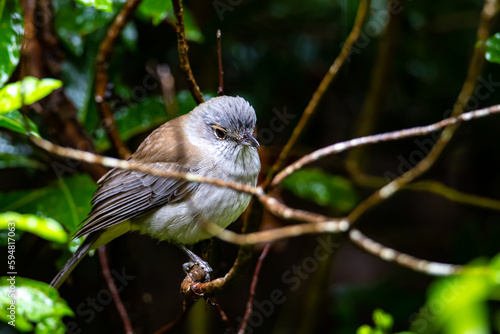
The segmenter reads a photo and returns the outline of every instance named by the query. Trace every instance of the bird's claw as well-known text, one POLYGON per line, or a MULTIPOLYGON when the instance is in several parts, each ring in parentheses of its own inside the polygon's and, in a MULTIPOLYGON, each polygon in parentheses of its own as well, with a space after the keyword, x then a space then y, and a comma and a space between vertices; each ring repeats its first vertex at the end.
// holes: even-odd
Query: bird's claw
POLYGON ((200 259, 198 260, 200 261, 191 261, 183 264, 183 270, 186 274, 189 273, 192 268, 196 265, 198 265, 205 273, 205 277, 204 281, 208 283, 211 279, 210 274, 213 270, 208 263, 200 259))

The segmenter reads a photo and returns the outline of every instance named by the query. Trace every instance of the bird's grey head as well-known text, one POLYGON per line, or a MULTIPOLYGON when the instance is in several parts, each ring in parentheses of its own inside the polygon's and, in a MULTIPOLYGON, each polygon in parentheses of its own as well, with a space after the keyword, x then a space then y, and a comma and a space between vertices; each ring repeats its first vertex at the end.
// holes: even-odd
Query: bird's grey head
POLYGON ((242 150, 250 150, 255 151, 255 148, 260 146, 253 134, 255 130, 256 118, 255 112, 252 106, 244 99, 240 97, 220 96, 222 97, 215 97, 201 104, 191 111, 190 117, 193 122, 193 126, 197 132, 197 136, 204 141, 210 143, 210 146, 225 155, 232 155, 237 154, 242 150))

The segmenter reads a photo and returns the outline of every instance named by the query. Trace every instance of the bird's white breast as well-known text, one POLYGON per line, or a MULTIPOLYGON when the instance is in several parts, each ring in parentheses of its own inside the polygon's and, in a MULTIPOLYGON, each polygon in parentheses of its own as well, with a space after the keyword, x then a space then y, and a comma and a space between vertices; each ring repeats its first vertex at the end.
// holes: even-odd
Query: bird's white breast
MULTIPOLYGON (((203 223, 207 221, 214 223, 224 228, 236 220, 247 207, 251 199, 251 195, 226 188, 204 183, 202 183, 187 199, 177 203, 168 204, 144 216, 138 218, 133 221, 133 228, 160 240, 165 240, 187 244, 191 244, 212 237, 202 227, 203 223)), ((246 147, 240 151, 235 163, 208 163, 206 168, 200 170, 199 174, 212 178, 255 186, 260 168, 260 163, 256 148, 246 147)), ((211 159, 207 157, 207 163, 211 159)))

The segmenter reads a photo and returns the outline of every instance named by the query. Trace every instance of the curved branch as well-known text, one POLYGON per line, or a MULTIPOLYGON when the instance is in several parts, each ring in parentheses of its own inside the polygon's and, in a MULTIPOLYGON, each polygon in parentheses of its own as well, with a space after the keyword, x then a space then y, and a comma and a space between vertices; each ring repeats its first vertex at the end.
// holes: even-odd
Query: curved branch
POLYGON ((256 265, 252 280, 248 299, 246 305, 246 310, 240 327, 237 334, 246 334, 246 327, 250 316, 252 312, 252 307, 255 294, 256 287, 258 280, 262 264, 270 248, 271 244, 269 243, 265 245, 265 246, 260 256, 256 265))
POLYGON ((413 256, 406 254, 385 246, 369 238, 357 229, 352 229, 349 233, 350 240, 363 249, 372 254, 386 261, 395 263, 418 272, 422 272, 434 276, 447 276, 455 274, 463 270, 462 266, 458 265, 436 262, 429 261, 417 258, 413 256))
POLYGON ((339 54, 322 80, 305 109, 303 114, 297 125, 294 129, 291 136, 279 156, 277 160, 270 170, 264 183, 264 189, 268 185, 276 172, 281 169, 292 148, 296 143, 302 134, 311 117, 317 109, 318 104, 330 84, 337 76, 341 67, 342 67, 350 53, 354 44, 358 39, 364 22, 370 7, 370 0, 361 0, 359 5, 358 10, 353 27, 344 45, 339 54))
MULTIPOLYGON (((351 223, 360 217, 369 208, 392 195, 403 187, 408 184, 431 168, 434 163, 448 144, 457 128, 457 122, 453 122, 446 127, 433 147, 427 156, 414 167, 405 173, 377 191, 357 206, 350 214, 348 218, 351 223)), ((463 85, 452 111, 452 116, 459 118, 468 114, 462 114, 467 103, 473 94, 475 89, 477 80, 484 62, 486 42, 488 38, 491 24, 499 9, 498 0, 486 0, 481 15, 474 52, 469 67, 466 79, 463 85)))
MULTIPOLYGON (((401 190, 405 190, 427 192, 443 197, 451 201, 467 205, 476 206, 482 208, 500 211, 500 200, 463 192, 434 180, 423 180, 404 186, 401 190)), ((358 185, 369 188, 380 188, 387 184, 387 180, 383 177, 368 175, 356 168, 349 168, 349 172, 353 178, 353 181, 358 185)))
POLYGON ((180 66, 184 73, 191 93, 197 104, 203 103, 204 99, 199 87, 196 82, 193 75, 189 61, 188 54, 188 46, 185 34, 183 11, 181 0, 172 0, 173 9, 176 20, 176 29, 180 62, 180 66))
MULTIPOLYGON (((275 186, 288 176, 306 165, 316 161, 326 156, 339 153, 355 147, 365 146, 365 145, 391 141, 418 136, 426 135, 446 127, 455 126, 460 122, 480 118, 500 112, 500 105, 497 105, 465 113, 458 116, 448 118, 430 125, 416 127, 379 134, 357 138, 342 142, 337 143, 317 150, 301 158, 287 167, 282 171, 276 175, 272 181, 272 185, 275 186)), ((403 176, 391 182, 391 184, 402 178, 405 174, 403 176)), ((419 164, 427 158, 426 156, 419 164)))
POLYGON ((127 158, 130 154, 130 152, 120 137, 114 117, 110 106, 106 100, 106 95, 109 78, 107 72, 112 54, 114 43, 121 33, 127 23, 133 15, 137 7, 143 0, 128 0, 124 5, 114 20, 107 33, 105 38, 100 45, 96 59, 95 80, 96 89, 95 94, 95 98, 105 131, 112 145, 116 150, 118 154, 121 158, 127 158))

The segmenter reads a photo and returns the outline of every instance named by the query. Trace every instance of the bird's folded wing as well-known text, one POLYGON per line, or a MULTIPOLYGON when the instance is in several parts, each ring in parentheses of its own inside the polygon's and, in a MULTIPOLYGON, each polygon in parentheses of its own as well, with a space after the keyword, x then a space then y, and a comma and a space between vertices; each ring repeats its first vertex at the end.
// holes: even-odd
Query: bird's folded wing
MULTIPOLYGON (((131 170, 115 168, 102 177, 98 182, 99 186, 92 199, 93 208, 86 219, 82 222, 83 226, 75 234, 76 238, 106 228, 124 221, 144 215, 154 209, 169 203, 180 201, 184 199, 197 188, 199 184, 180 179, 159 176, 131 170)), ((188 168, 174 163, 160 163, 156 162, 148 166, 176 172, 194 172, 188 168)))

